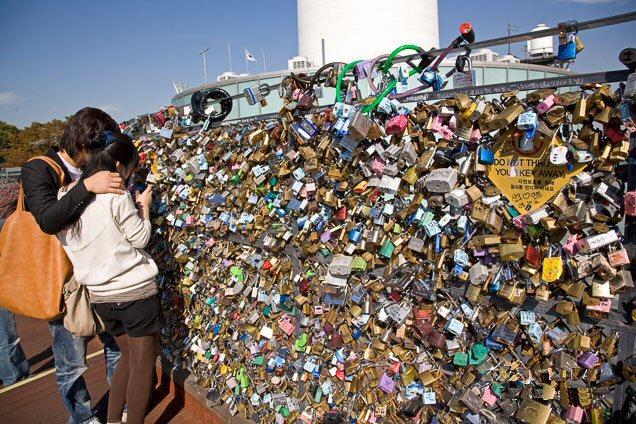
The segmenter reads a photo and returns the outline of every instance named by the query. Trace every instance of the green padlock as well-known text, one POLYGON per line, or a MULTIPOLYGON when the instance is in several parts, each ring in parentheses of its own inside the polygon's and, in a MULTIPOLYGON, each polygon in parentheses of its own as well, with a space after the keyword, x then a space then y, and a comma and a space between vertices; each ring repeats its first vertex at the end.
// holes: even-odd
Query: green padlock
POLYGON ((542 232, 543 234, 544 228, 540 225, 536 225, 530 224, 526 226, 525 230, 529 237, 533 239, 537 238, 542 232))
POLYGON ((470 361, 470 365, 476 365, 480 364, 485 360, 490 349, 480 343, 477 343, 472 346, 471 350, 470 361))
POLYGON ((463 352, 459 352, 454 355, 453 359, 453 363, 456 365, 461 366, 466 366, 468 363, 468 354, 463 352))
POLYGON ((392 256, 395 249, 395 246, 391 240, 387 239, 384 243, 380 251, 380 255, 388 259, 390 259, 392 256))
POLYGON ((233 277, 240 282, 244 282, 245 278, 244 272, 241 268, 236 266, 231 266, 230 271, 233 277))
POLYGON ((308 340, 308 337, 306 333, 304 333, 295 341, 294 348, 297 352, 304 352, 306 349, 308 340))
POLYGON ((367 268, 367 263, 361 256, 357 256, 353 259, 352 266, 352 271, 366 272, 367 268))

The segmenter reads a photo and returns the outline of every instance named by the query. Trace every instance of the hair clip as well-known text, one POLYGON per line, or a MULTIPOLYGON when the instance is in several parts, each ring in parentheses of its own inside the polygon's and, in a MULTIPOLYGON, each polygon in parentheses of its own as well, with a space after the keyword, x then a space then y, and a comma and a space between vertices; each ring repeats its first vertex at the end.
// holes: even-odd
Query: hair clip
POLYGON ((106 131, 102 131, 102 140, 104 144, 105 147, 107 147, 114 142, 118 140, 116 136, 114 135, 112 131, 108 130, 104 130, 106 131))

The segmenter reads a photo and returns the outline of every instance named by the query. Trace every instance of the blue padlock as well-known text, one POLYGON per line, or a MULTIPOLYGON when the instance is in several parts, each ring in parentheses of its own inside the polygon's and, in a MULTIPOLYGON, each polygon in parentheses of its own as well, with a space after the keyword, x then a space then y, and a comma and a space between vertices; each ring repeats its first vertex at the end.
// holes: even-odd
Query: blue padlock
POLYGON ((494 164, 494 151, 493 151, 488 148, 481 146, 480 145, 478 157, 478 162, 481 164, 486 165, 490 165, 494 164))
POLYGON ((567 43, 559 44, 558 48, 558 52, 557 56, 558 60, 563 61, 574 60, 577 54, 576 51, 576 43, 574 35, 570 35, 567 43))
POLYGON ((349 240, 354 243, 357 243, 360 239, 362 235, 361 228, 358 226, 350 230, 349 235, 349 240))
POLYGON ((503 344, 496 342, 492 340, 491 336, 488 336, 485 341, 485 346, 490 349, 495 350, 502 350, 506 347, 503 344))
POLYGON ((422 72, 418 78, 420 82, 424 84, 428 84, 432 85, 435 81, 436 75, 435 71, 433 71, 427 68, 422 72))

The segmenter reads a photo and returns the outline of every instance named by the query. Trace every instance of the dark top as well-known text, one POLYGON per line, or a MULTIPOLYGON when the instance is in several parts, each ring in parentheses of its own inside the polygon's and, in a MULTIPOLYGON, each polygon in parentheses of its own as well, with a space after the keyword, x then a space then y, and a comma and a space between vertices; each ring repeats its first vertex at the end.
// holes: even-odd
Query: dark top
MULTIPOLYGON (((42 231, 48 234, 55 234, 67 226, 78 220, 83 210, 93 198, 94 194, 88 192, 83 182, 77 184, 58 201, 57 194, 60 188, 59 178, 56 171, 43 160, 33 160, 24 164, 21 171, 21 181, 25 196, 25 207, 34 215, 35 219, 42 231)), ((57 153, 57 149, 52 147, 44 154, 57 162, 65 172, 65 185, 71 182, 70 176, 64 164, 57 153)))

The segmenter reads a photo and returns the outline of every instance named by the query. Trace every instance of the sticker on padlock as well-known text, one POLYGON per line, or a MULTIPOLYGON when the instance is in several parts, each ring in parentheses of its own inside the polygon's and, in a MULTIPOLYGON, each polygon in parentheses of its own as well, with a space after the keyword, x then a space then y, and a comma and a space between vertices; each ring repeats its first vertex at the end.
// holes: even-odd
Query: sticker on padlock
POLYGON ((556 249, 551 245, 548 254, 548 256, 543 259, 542 268, 542 272, 541 276, 542 280, 549 283, 557 281, 562 275, 564 267, 563 260, 561 253, 561 246, 556 249), (556 253, 558 253, 558 256, 552 256, 556 253))
MULTIPOLYGON (((453 74, 453 88, 459 88, 470 87, 476 85, 477 78, 476 77, 476 72, 473 68, 472 59, 468 56, 458 56, 457 61, 465 62, 462 67, 462 70, 453 74)), ((473 121, 479 118, 474 119, 470 119, 473 121)))

